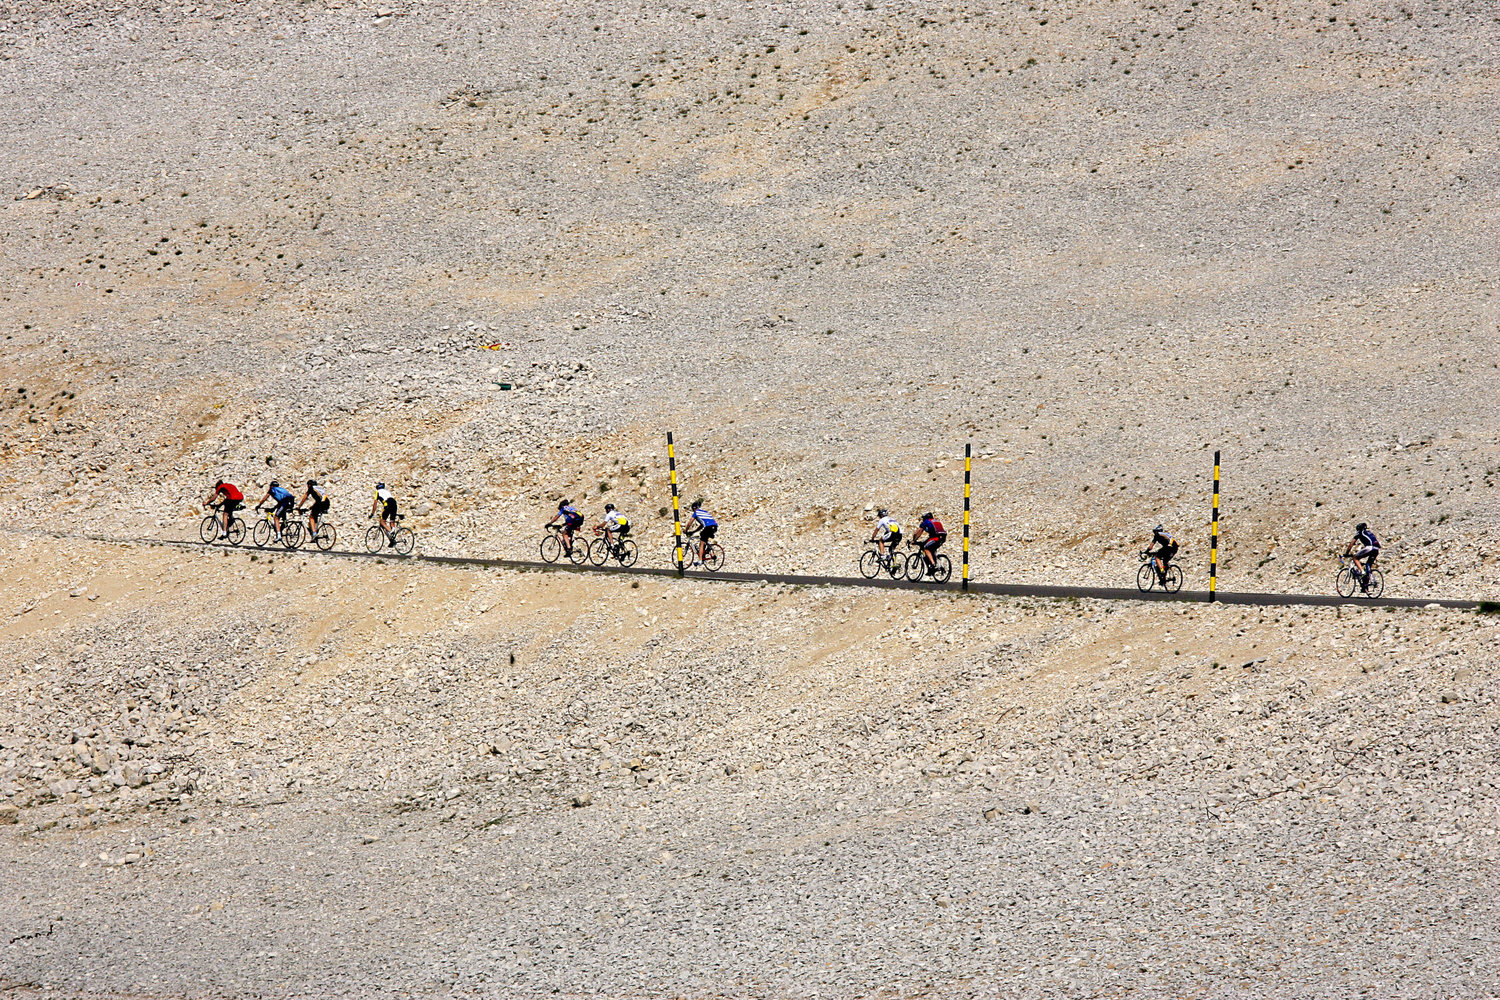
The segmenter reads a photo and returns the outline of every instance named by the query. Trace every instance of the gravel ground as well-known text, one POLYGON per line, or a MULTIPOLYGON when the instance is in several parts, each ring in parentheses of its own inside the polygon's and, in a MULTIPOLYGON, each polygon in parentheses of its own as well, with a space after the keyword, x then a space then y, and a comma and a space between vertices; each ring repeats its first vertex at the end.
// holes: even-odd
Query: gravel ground
POLYGON ((1361 518, 1385 538, 1388 596, 1476 598, 1498 593, 1496 211, 1496 13, 1482 3, 1253 6, 1032 3, 934 9, 882 3, 693 6, 0 2, 0 314, 6 336, 0 379, 0 814, 0 987, 23 996, 517 995, 836 996, 904 995, 1488 996, 1496 993, 1496 618, 1459 612, 1144 606, 606 579, 113 544, 81 535, 192 539, 209 482, 323 479, 346 545, 357 540, 371 482, 395 485, 425 552, 529 557, 556 499, 621 504, 639 529, 644 562, 666 562, 664 431, 676 431, 684 492, 724 516, 729 568, 849 574, 876 505, 958 521, 963 443, 974 445, 977 579, 1129 586, 1151 523, 1177 531, 1190 589, 1205 584, 1210 455, 1226 460, 1221 587, 1328 593, 1338 546, 1361 518))

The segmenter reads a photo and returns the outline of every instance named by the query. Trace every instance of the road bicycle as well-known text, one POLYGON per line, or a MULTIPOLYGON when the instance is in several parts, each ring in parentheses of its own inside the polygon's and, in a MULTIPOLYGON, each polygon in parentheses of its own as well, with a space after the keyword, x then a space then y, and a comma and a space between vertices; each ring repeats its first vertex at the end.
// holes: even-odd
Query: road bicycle
MULTIPOLYGON (((336 543, 337 537, 337 529, 330 517, 326 513, 318 518, 316 530, 309 530, 309 534, 317 548, 323 551, 330 551, 336 543)), ((300 509, 296 512, 300 515, 305 514, 304 510, 300 509)))
POLYGON ((1175 593, 1181 590, 1183 582, 1183 575, 1179 566, 1170 563, 1164 571, 1157 570, 1154 558, 1144 549, 1139 555, 1141 565, 1137 574, 1137 587, 1142 592, 1148 592, 1158 587, 1169 593, 1175 593))
MULTIPOLYGON (((899 580, 904 577, 907 567, 907 559, 901 556, 898 550, 883 554, 876 548, 874 543, 867 543, 869 547, 862 552, 858 563, 861 575, 867 579, 874 579, 883 572, 893 579, 899 580)), ((951 574, 951 563, 948 570, 951 574)))
MULTIPOLYGON (((706 544, 700 558, 698 531, 683 531, 681 538, 683 565, 684 571, 701 565, 707 572, 717 572, 723 569, 725 559, 725 553, 722 545, 711 539, 706 544)), ((677 564, 677 551, 678 541, 675 535, 668 539, 667 556, 669 563, 674 566, 677 564)))
MULTIPOLYGON (((628 567, 635 563, 638 553, 636 542, 628 537, 622 538, 617 537, 613 545, 603 536, 594 538, 589 547, 589 558, 595 566, 603 566, 611 556, 622 566, 628 567)), ((596 530, 596 535, 601 533, 596 530)))
POLYGON ((408 555, 413 551, 415 543, 415 535, 412 530, 399 524, 406 516, 398 513, 394 518, 398 523, 397 527, 389 531, 372 515, 373 524, 368 527, 364 536, 364 542, 367 553, 375 554, 388 546, 399 554, 408 555))
POLYGON ((262 516, 256 523, 252 533, 252 540, 257 547, 263 548, 277 540, 286 550, 295 550, 300 546, 304 533, 302 524, 294 517, 289 516, 282 519, 282 523, 278 525, 274 507, 256 507, 262 516))
POLYGON ((231 513, 227 532, 224 526, 220 505, 210 505, 211 512, 204 517, 200 524, 200 537, 205 544, 210 544, 222 538, 235 547, 243 543, 247 530, 244 521, 231 513))
POLYGON ((925 575, 932 581, 939 584, 944 584, 950 579, 952 571, 952 562, 946 554, 934 553, 934 560, 931 566, 926 561, 919 542, 910 539, 907 543, 917 549, 907 557, 905 571, 906 578, 913 582, 920 582, 925 575))
POLYGON ((1339 555, 1340 566, 1335 581, 1336 591, 1340 597, 1347 598, 1357 596, 1369 599, 1378 599, 1383 591, 1383 573, 1377 568, 1371 568, 1366 575, 1358 561, 1346 555, 1339 555))
POLYGON ((589 543, 575 537, 570 548, 562 536, 563 527, 555 524, 548 524, 539 545, 541 558, 547 563, 556 563, 566 555, 570 562, 576 565, 586 565, 589 560, 589 543))

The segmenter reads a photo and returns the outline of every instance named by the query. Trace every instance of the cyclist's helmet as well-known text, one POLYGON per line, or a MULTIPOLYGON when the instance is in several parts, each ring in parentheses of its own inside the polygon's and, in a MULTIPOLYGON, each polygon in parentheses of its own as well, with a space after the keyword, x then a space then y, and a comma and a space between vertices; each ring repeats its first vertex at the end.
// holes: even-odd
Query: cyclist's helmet
POLYGON ((270 488, 276 488, 280 486, 279 481, 273 479, 270 484, 270 488))
POLYGON ((1153 530, 1157 533, 1165 533, 1164 525, 1159 523, 1155 527, 1153 530))
POLYGON ((879 508, 876 513, 877 513, 877 517, 883 517, 887 516, 888 512, 886 508, 879 508))
POLYGON ((1367 524, 1364 522, 1359 522, 1355 527, 1356 532, 1361 532, 1367 530, 1367 524))
POLYGON ((224 485, 224 480, 220 479, 216 481, 215 488, 218 489, 224 485))
POLYGON ((607 503, 604 508, 606 512, 614 511, 616 506, 611 503, 607 503))
POLYGON ((382 481, 378 481, 375 485, 375 489, 382 489, 386 488, 386 484, 382 481))
POLYGON ((558 509, 561 510, 565 508, 570 505, 570 501, 566 499, 561 499, 558 504, 558 509))
POLYGON ((934 518, 934 514, 931 510, 923 514, 923 519, 930 520, 934 518))
POLYGON ((317 486, 317 482, 313 479, 309 479, 307 482, 307 486, 310 488, 317 486))
POLYGON ((690 504, 690 509, 696 510, 702 507, 702 502, 695 500, 690 504))

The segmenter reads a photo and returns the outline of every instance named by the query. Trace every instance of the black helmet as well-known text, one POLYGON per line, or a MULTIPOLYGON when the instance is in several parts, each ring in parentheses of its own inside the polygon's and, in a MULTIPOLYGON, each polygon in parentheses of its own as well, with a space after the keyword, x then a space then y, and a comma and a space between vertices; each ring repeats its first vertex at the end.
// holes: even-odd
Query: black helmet
POLYGON ((570 501, 566 499, 559 500, 558 506, 559 510, 560 510, 570 505, 570 501))
POLYGON ((923 518, 929 520, 934 519, 934 514, 931 510, 923 514, 923 518))
POLYGON ((690 509, 696 510, 702 507, 702 501, 698 500, 694 500, 690 505, 690 509))
POLYGON ((1157 533, 1165 533, 1164 525, 1159 523, 1155 527, 1153 530, 1157 533))
POLYGON ((317 482, 313 479, 309 479, 307 482, 307 486, 310 488, 317 486, 317 482))
POLYGON ((1364 522, 1359 522, 1355 527, 1356 532, 1361 532, 1367 530, 1367 524, 1364 522))
POLYGON ((615 510, 615 506, 611 503, 607 503, 604 508, 606 512, 615 510))
POLYGON ((886 508, 879 508, 876 513, 877 513, 877 517, 883 517, 887 516, 888 512, 886 508))
POLYGON ((220 479, 216 481, 215 487, 216 489, 224 485, 224 480, 220 479))
POLYGON ((270 483, 270 488, 276 488, 280 486, 280 484, 278 480, 273 479, 270 483))

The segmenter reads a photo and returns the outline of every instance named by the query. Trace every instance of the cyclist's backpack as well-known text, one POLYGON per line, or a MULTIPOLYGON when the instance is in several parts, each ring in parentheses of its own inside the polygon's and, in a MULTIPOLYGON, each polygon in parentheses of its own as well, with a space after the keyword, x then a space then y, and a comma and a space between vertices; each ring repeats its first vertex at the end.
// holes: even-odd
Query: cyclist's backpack
POLYGON ((928 519, 928 533, 931 535, 945 535, 946 531, 941 522, 935 518, 928 519))

